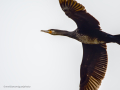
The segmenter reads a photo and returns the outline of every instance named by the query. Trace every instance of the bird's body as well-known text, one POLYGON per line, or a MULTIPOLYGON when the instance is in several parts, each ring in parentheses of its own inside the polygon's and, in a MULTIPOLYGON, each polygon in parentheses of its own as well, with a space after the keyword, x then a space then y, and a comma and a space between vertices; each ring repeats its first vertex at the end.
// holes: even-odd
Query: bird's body
POLYGON ((54 35, 60 35, 67 36, 71 38, 75 39, 81 42, 82 42, 83 48, 83 58, 80 70, 80 90, 98 90, 98 89, 101 84, 101 82, 105 75, 107 67, 107 61, 108 61, 107 57, 107 53, 106 49, 107 49, 106 43, 108 43, 112 42, 120 44, 120 35, 113 35, 106 33, 102 31, 99 25, 100 25, 98 21, 93 16, 88 13, 83 5, 78 3, 74 0, 59 0, 60 5, 62 9, 68 17, 72 19, 77 25, 77 29, 71 32, 63 30, 49 29, 51 30, 41 30, 44 32, 54 35))
POLYGON ((99 39, 95 37, 91 37, 87 35, 83 34, 81 34, 76 31, 76 36, 78 40, 79 41, 85 44, 99 44, 106 43, 104 41, 100 41, 99 39))

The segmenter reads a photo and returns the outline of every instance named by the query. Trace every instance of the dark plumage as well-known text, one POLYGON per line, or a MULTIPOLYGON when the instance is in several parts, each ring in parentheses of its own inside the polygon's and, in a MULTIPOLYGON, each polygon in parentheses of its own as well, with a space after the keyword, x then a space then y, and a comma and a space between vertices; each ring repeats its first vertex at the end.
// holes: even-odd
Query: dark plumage
POLYGON ((75 39, 81 42, 82 42, 83 48, 83 58, 80 71, 80 90, 98 90, 98 89, 101 84, 101 82, 104 77, 106 72, 108 59, 107 58, 107 53, 106 49, 107 49, 106 43, 108 43, 112 42, 120 44, 120 35, 111 35, 102 31, 100 28, 98 20, 96 20, 93 16, 88 13, 83 5, 78 3, 74 0, 59 0, 60 5, 62 9, 68 17, 75 21, 75 24, 76 22, 78 28, 75 31, 71 32, 63 30, 49 29, 51 30, 41 30, 41 31, 54 35, 60 35, 67 36, 71 38, 75 39))

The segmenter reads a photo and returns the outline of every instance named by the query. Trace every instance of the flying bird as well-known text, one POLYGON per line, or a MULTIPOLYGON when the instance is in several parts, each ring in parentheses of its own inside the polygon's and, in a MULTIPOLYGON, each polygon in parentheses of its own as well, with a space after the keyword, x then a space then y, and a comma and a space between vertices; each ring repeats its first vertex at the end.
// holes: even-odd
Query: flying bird
POLYGON ((99 21, 96 19, 86 11, 85 7, 81 4, 76 2, 78 1, 75 0, 59 0, 60 5, 62 9, 68 17, 72 19, 76 24, 77 25, 77 29, 71 32, 64 30, 53 29, 45 30, 40 30, 43 32, 50 33, 48 34, 55 35, 60 35, 69 37, 77 40, 81 42, 83 47, 83 57, 80 70, 80 90, 98 90, 99 86, 101 85, 101 81, 102 81, 105 75, 107 67, 108 60, 107 53, 106 49, 107 49, 106 43, 111 43, 111 42, 115 43, 120 44, 120 34, 118 35, 112 35, 102 31, 99 25, 100 25, 99 21))

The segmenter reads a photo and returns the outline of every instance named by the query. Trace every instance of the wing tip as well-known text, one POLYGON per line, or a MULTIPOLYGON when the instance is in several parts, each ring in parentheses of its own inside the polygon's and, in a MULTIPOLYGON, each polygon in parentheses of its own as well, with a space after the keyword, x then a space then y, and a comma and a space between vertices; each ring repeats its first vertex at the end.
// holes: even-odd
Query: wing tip
POLYGON ((79 11, 86 11, 85 7, 81 4, 79 2, 78 4, 76 0, 59 0, 60 5, 63 10, 64 10, 64 8, 68 7, 70 11, 78 12, 79 11))

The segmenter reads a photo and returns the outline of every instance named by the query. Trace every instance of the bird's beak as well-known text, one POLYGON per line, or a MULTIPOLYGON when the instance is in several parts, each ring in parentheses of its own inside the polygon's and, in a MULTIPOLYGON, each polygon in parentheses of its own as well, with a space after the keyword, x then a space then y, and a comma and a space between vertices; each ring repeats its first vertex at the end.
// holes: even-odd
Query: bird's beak
POLYGON ((51 34, 53 32, 50 30, 42 30, 40 31, 45 32, 51 34))
POLYGON ((49 31, 47 30, 40 30, 43 32, 49 33, 49 31))

